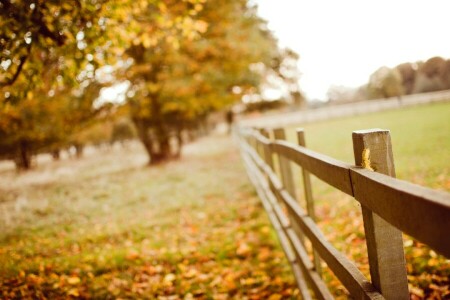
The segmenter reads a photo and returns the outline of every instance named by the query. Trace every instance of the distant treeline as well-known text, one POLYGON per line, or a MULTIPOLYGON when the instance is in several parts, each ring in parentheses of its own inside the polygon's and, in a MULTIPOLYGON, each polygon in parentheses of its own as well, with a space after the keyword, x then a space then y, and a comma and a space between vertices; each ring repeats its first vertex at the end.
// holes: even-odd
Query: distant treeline
POLYGON ((349 88, 341 86, 332 86, 326 94, 331 102, 349 102, 392 97, 444 90, 450 89, 450 59, 445 59, 441 57, 433 57, 425 61, 411 62, 402 63, 393 68, 384 66, 375 71, 369 78, 368 83, 356 89, 349 88))
POLYGON ((122 136, 134 135, 140 140, 148 155, 148 165, 180 157, 185 137, 200 135, 206 131, 208 118, 215 113, 229 110, 244 97, 257 99, 266 87, 285 86, 292 103, 301 103, 303 99, 298 87, 297 54, 292 50, 281 48, 264 20, 258 16, 256 4, 248 0, 184 1, 146 0, 128 1, 107 1, 79 0, 73 5, 59 1, 0 1, 0 159, 13 159, 18 169, 30 169, 32 158, 40 153, 54 153, 69 148, 81 153, 83 146, 103 144, 122 136), (105 98, 116 98, 111 102, 105 98))

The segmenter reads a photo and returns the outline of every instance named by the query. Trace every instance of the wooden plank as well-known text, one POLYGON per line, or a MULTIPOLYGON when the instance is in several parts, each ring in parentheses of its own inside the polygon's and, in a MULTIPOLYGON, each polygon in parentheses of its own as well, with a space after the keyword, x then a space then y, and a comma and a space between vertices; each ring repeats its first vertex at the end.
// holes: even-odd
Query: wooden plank
MULTIPOLYGON (((295 254, 283 230, 283 225, 288 228, 289 222, 286 217, 278 219, 275 212, 274 204, 278 205, 277 201, 274 199, 275 197, 272 193, 267 182, 265 181, 264 176, 258 168, 257 164, 252 160, 248 152, 244 152, 244 159, 247 171, 251 177, 250 179, 255 187, 271 222, 275 229, 283 250, 292 268, 301 297, 307 300, 312 299, 310 294, 302 271, 300 267, 295 254)), ((280 212, 279 206, 277 210, 279 214, 280 212)))
POLYGON ((299 286, 299 290, 301 297, 301 299, 306 300, 310 300, 314 298, 312 298, 307 285, 306 286, 306 281, 304 277, 304 274, 301 268, 298 264, 294 264, 296 265, 291 265, 296 281, 298 288, 299 286))
POLYGON ((312 219, 308 217, 295 200, 291 198, 288 193, 284 193, 282 196, 288 208, 289 212, 297 226, 300 226, 304 233, 310 240, 316 250, 329 267, 347 289, 354 298, 359 299, 385 299, 377 290, 362 274, 348 258, 338 251, 328 242, 312 219))
MULTIPOLYGON (((304 195, 306 202, 306 206, 308 214, 314 221, 316 221, 314 204, 314 200, 313 198, 311 181, 309 172, 305 169, 306 168, 301 167, 303 180, 304 191, 304 195)), ((297 129, 296 132, 297 134, 298 144, 303 147, 306 147, 305 134, 303 129, 297 129)))
POLYGON ((273 159, 273 155, 269 145, 270 141, 269 140, 270 138, 269 131, 265 129, 262 129, 261 131, 261 135, 267 139, 267 141, 261 140, 261 142, 264 146, 264 159, 266 164, 273 170, 274 168, 273 159))
MULTIPOLYGON (((305 299, 304 290, 307 289, 305 278, 311 286, 319 299, 333 299, 327 297, 330 293, 318 276, 311 274, 316 272, 312 269, 312 265, 307 256, 306 251, 300 252, 303 255, 298 255, 299 251, 294 244, 288 232, 293 230, 292 229, 288 218, 282 209, 279 202, 275 200, 270 201, 274 215, 277 219, 277 221, 279 227, 278 234, 281 244, 290 243, 289 247, 284 245, 286 256, 295 258, 295 264, 291 264, 298 282, 299 289, 302 294, 302 298, 305 299), (284 232, 280 232, 281 229, 284 232)), ((301 245, 301 249, 304 249, 296 233, 294 233, 296 244, 301 245)), ((267 189, 267 193, 268 198, 275 198, 276 196, 272 194, 271 190, 267 189)), ((284 190, 282 191, 291 197, 288 192, 284 190)), ((310 298, 309 292, 307 297, 310 298)), ((272 223, 276 223, 273 220, 272 223)))
POLYGON ((307 300, 312 299, 305 279, 304 273, 301 269, 299 265, 294 252, 290 243, 283 230, 278 230, 277 233, 281 245, 287 257, 291 256, 291 260, 293 259, 290 264, 294 274, 296 280, 297 286, 302 297, 302 299, 307 300))
MULTIPOLYGON (((285 157, 280 155, 279 158, 279 164, 282 182, 285 188, 291 195, 294 199, 297 199, 295 187, 292 170, 290 163, 290 161, 285 157)), ((286 136, 285 129, 283 128, 276 128, 274 129, 273 130, 273 135, 276 141, 277 140, 286 141, 286 136)))
MULTIPOLYGON (((272 143, 261 134, 250 131, 246 131, 248 143, 253 143, 257 140, 269 149, 290 159, 326 182, 355 197, 363 206, 379 215, 384 219, 408 234, 429 245, 438 252, 450 257, 450 198, 448 193, 435 191, 392 178, 364 169, 352 167, 346 164, 302 147, 290 145, 285 142, 279 141, 272 143), (341 177, 345 180, 333 181, 333 177, 341 177)), ((312 220, 308 218, 288 193, 284 192, 282 196, 283 201, 287 201, 290 214, 294 214, 294 220, 290 226, 298 226, 303 229, 321 256, 355 298, 377 299, 382 297, 354 266, 325 240, 312 220)), ((267 173, 269 181, 264 184, 264 190, 271 190, 279 194, 283 189, 282 184, 264 159, 260 158, 245 140, 241 144, 242 150, 259 172, 267 173)), ((370 166, 379 171, 383 168, 373 156, 370 166)), ((266 203, 271 220, 276 217, 271 205, 266 203)), ((395 168, 387 168, 387 173, 395 174, 395 168)), ((392 155, 388 154, 384 160, 392 160, 392 155)), ((355 156, 358 165, 362 161, 362 154, 359 162, 355 156)), ((297 251, 294 246, 294 250, 299 260, 297 251)), ((308 271, 307 278, 311 282, 308 271)), ((299 266, 303 268, 301 261, 299 266)), ((372 153, 379 151, 375 149, 372 153)))
POLYGON ((387 221, 407 234, 428 245, 438 252, 450 259, 450 194, 442 191, 438 191, 423 187, 404 181, 388 177, 384 175, 363 169, 353 168, 351 174, 354 189, 355 197, 360 203, 380 216, 387 221))
POLYGON ((275 152, 293 161, 327 183, 350 195, 353 195, 349 171, 351 165, 345 163, 303 147, 295 145, 282 141, 274 141, 271 146, 275 152))
MULTIPOLYGON (((305 168, 301 167, 304 191, 304 195, 306 203, 306 207, 308 215, 316 222, 316 218, 314 204, 311 181, 309 172, 305 168)), ((317 252, 313 248, 313 254, 315 270, 320 276, 322 273, 320 258, 317 252)), ((298 143, 301 147, 306 147, 306 143, 304 129, 300 128, 296 130, 298 143)))
MULTIPOLYGON (((405 260, 403 246, 402 233, 364 205, 361 205, 370 269, 372 283, 381 293, 386 299, 409 299, 409 295, 405 260)), ((355 131, 352 133, 355 164, 395 178, 395 170, 390 135, 389 131, 376 129, 371 130, 355 131)))
MULTIPOLYGON (((306 233, 315 247, 317 247, 320 254, 328 265, 355 298, 366 299, 384 299, 374 288, 371 283, 367 281, 357 268, 343 255, 336 250, 328 243, 312 220, 307 221, 308 218, 294 199, 288 193, 284 192, 282 197, 287 205, 295 221, 303 230, 307 229, 306 233)), ((257 155, 255 151, 248 145, 244 145, 245 153, 251 157, 251 163, 256 164, 268 174, 270 188, 277 192, 283 191, 283 187, 274 173, 257 155)), ((273 210, 269 215, 272 220, 274 216, 273 210)))
POLYGON ((291 242, 296 255, 305 276, 315 294, 316 298, 321 299, 334 299, 330 292, 318 273, 314 270, 314 266, 310 261, 306 251, 303 246, 295 231, 291 228, 286 230, 286 234, 287 234, 291 242))

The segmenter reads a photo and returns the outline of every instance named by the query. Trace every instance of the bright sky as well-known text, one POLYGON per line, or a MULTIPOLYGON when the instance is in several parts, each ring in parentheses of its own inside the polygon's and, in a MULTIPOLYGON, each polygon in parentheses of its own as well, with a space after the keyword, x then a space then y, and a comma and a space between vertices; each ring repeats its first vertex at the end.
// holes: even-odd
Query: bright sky
POLYGON ((428 59, 434 56, 450 57, 450 40, 449 36, 450 24, 450 1, 446 0, 379 0, 375 1, 359 0, 275 0, 255 0, 259 7, 259 14, 269 22, 269 27, 279 39, 281 46, 286 46, 296 51, 300 56, 299 68, 302 75, 300 86, 308 98, 325 100, 327 91, 330 85, 342 85, 355 88, 367 82, 370 75, 381 66, 393 67, 401 63, 428 59))

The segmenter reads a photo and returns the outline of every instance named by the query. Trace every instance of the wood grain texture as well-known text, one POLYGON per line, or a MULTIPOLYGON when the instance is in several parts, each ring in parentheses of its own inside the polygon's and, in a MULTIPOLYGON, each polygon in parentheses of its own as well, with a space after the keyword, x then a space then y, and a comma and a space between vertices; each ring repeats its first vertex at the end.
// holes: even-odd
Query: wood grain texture
MULTIPOLYGON (((372 283, 381 293, 386 299, 409 299, 409 294, 407 281, 406 266, 403 247, 402 232, 387 222, 363 204, 362 211, 370 269, 372 283)), ((390 176, 395 177, 395 169, 390 135, 389 131, 377 129, 362 131, 354 131, 352 135, 355 161, 355 165, 362 165, 364 160, 365 167, 378 172, 390 176)))
POLYGON ((307 216, 305 212, 301 208, 296 201, 289 197, 288 193, 283 194, 283 198, 288 208, 289 214, 292 218, 294 220, 295 226, 299 226, 312 243, 314 249, 316 249, 322 259, 326 262, 329 267, 347 289, 354 298, 359 299, 385 299, 377 290, 362 274, 352 262, 344 255, 335 249, 326 239, 323 234, 311 218, 307 216))
POLYGON ((350 165, 327 156, 313 151, 309 149, 286 142, 282 141, 276 141, 271 144, 273 151, 291 160, 319 178, 325 182, 337 188, 347 194, 353 195, 350 177, 349 173, 350 165))
POLYGON ((407 234, 428 245, 438 252, 450 258, 450 194, 442 191, 438 191, 423 187, 407 182, 389 177, 381 174, 358 168, 352 168, 351 173, 355 197, 360 203, 380 216, 387 221, 407 234))
MULTIPOLYGON (((308 171, 305 168, 301 167, 303 183, 304 196, 305 198, 307 212, 310 217, 316 222, 315 208, 310 175, 308 171)), ((315 269, 320 277, 322 273, 322 269, 321 265, 320 258, 317 252, 313 248, 313 256, 315 269)), ((304 129, 300 128, 296 129, 297 139, 299 146, 306 147, 306 142, 304 129)))
MULTIPOLYGON (((281 155, 279 155, 279 164, 282 182, 286 190, 291 194, 293 198, 297 199, 296 191, 294 182, 294 178, 291 166, 291 164, 290 160, 285 157, 281 155)), ((276 141, 277 140, 282 141, 286 141, 286 136, 285 129, 283 128, 275 128, 277 129, 273 129, 273 135, 276 141)))
POLYGON ((314 292, 317 299, 334 299, 327 287, 319 275, 314 269, 313 265, 310 261, 308 255, 294 229, 290 228, 285 231, 291 242, 296 255, 305 276, 310 284, 311 288, 314 292))
POLYGON ((264 154, 264 159, 266 163, 272 170, 274 169, 273 156, 272 152, 269 145, 270 145, 270 138, 269 131, 266 129, 262 129, 261 131, 261 135, 268 140, 259 139, 262 144, 263 144, 264 154))

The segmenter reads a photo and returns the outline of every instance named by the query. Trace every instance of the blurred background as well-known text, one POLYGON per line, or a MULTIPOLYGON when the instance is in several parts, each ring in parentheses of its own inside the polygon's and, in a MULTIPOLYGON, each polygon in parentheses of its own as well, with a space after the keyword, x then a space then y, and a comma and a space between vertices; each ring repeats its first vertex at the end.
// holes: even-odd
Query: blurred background
MULTIPOLYGON (((443 191, 450 191, 450 42, 448 37, 450 3, 443 1, 369 1, 169 0, 0 0, 0 298, 51 298, 248 299, 290 299, 298 296, 292 274, 251 185, 245 179, 245 172, 230 134, 233 126, 286 127, 289 141, 295 142, 295 128, 304 127, 309 148, 353 164, 351 131, 378 127, 391 130, 398 178, 443 191)), ((354 260, 365 275, 369 276, 360 206, 314 179, 318 224, 335 246, 354 260)), ((404 242, 411 299, 443 299, 450 296, 450 261, 405 235, 404 242)), ((347 298, 347 292, 330 271, 323 276, 336 297, 347 298)))

